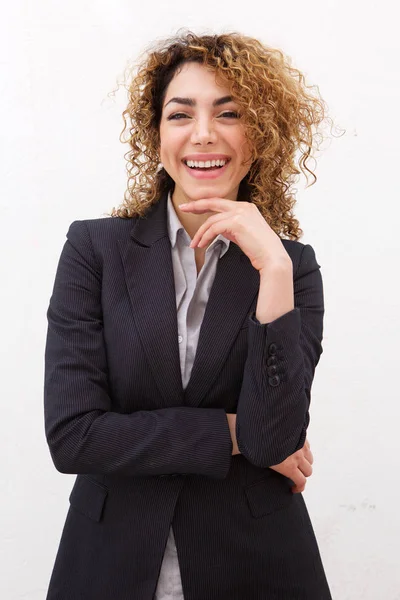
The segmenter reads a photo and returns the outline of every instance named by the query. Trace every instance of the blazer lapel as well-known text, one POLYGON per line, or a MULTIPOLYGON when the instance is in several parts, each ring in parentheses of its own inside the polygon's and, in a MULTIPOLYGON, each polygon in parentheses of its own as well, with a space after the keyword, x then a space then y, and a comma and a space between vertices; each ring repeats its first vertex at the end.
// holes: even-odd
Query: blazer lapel
POLYGON ((162 399, 162 405, 166 407, 187 405, 195 407, 200 405, 228 356, 231 347, 250 310, 259 288, 259 275, 239 246, 231 242, 228 250, 219 261, 200 331, 199 339, 190 379, 185 391, 182 386, 179 352, 176 301, 171 249, 167 226, 167 192, 164 192, 158 202, 152 206, 146 217, 136 220, 128 240, 118 240, 135 323, 162 399))
POLYGON ((132 306, 135 324, 162 400, 162 405, 166 407, 179 406, 184 404, 179 354, 176 302, 170 241, 168 235, 166 214, 167 204, 167 193, 164 193, 159 202, 152 206, 146 217, 137 219, 132 229, 128 240, 119 240, 120 251, 124 267, 127 286, 132 306))
POLYGON ((189 381, 185 391, 185 404, 192 406, 199 406, 209 390, 226 360, 239 331, 248 316, 259 289, 259 275, 239 246, 231 242, 228 250, 218 262, 216 274, 210 293, 200 331, 194 363, 189 381))

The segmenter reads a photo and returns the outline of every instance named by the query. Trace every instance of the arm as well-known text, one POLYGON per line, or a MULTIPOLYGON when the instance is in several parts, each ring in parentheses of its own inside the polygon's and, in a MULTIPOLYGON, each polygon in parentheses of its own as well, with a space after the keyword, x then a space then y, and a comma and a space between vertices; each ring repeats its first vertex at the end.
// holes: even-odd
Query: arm
POLYGON ((227 417, 224 409, 177 407, 123 414, 112 411, 112 400, 109 395, 106 353, 103 336, 101 297, 101 274, 97 268, 86 223, 77 221, 70 226, 58 266, 48 313, 48 328, 45 355, 45 375, 44 398, 46 435, 52 458, 57 469, 64 473, 117 474, 127 476, 153 476, 172 473, 198 474, 216 478, 226 478, 230 467, 232 444, 227 417))
POLYGON ((237 411, 236 432, 238 447, 241 453, 253 464, 262 467, 277 465, 304 446, 309 419, 310 392, 316 366, 322 352, 322 344, 324 306, 322 278, 313 248, 309 245, 304 245, 294 282, 294 305, 291 296, 290 272, 285 275, 284 269, 260 271, 260 288, 257 313, 262 322, 253 314, 249 320, 248 354, 237 411))

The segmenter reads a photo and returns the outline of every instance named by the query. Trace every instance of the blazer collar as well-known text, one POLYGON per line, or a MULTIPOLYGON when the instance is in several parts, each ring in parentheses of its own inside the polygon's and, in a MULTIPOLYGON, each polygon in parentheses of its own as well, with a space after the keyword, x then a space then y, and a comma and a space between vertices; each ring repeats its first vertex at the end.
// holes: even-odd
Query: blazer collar
POLYGON ((138 243, 143 246, 150 246, 162 238, 168 235, 167 222, 167 204, 168 192, 166 189, 162 194, 159 201, 152 205, 144 218, 137 218, 131 232, 131 237, 138 243))

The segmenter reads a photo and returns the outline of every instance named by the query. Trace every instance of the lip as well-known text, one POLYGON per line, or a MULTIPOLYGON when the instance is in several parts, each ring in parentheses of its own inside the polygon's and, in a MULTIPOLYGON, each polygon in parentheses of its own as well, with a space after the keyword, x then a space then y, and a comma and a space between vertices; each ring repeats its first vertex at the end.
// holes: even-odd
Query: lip
POLYGON ((186 165, 186 163, 182 163, 184 168, 188 171, 189 175, 197 179, 215 179, 222 176, 225 172, 227 168, 231 161, 229 159, 224 166, 213 171, 208 171, 202 170, 192 169, 186 165))

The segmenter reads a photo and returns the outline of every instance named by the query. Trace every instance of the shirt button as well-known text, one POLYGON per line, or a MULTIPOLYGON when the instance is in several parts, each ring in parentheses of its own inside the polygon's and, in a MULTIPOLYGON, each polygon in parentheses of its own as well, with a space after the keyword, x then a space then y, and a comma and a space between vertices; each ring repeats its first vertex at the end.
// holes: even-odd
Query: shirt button
POLYGON ((178 337, 178 343, 182 343, 183 339, 183 338, 180 334, 178 337))

